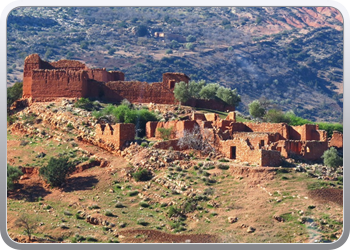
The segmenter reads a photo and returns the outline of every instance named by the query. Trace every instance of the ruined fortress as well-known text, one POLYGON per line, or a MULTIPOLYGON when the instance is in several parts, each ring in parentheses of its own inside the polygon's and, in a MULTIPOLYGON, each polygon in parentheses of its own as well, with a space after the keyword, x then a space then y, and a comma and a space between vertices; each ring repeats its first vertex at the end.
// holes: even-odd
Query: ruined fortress
MULTIPOLYGON (((103 100, 107 102, 116 103, 126 99, 133 103, 145 103, 174 104, 178 103, 175 98, 173 92, 176 82, 185 81, 187 84, 191 78, 182 73, 163 73, 163 82, 157 82, 151 83, 136 81, 125 81, 124 73, 119 71, 108 71, 104 68, 100 69, 90 69, 84 64, 78 61, 68 60, 62 60, 50 63, 42 60, 37 53, 27 56, 24 63, 23 88, 23 98, 30 98, 34 101, 42 101, 49 100, 61 97, 76 98, 93 98, 103 100)), ((218 100, 208 100, 190 99, 186 104, 190 106, 215 109, 223 111, 229 110, 234 112, 234 107, 230 106, 225 103, 218 100)))
MULTIPOLYGON (((234 107, 225 104, 215 100, 208 101, 192 99, 188 101, 187 105, 226 111, 231 111, 225 119, 220 119, 217 114, 211 114, 193 113, 190 119, 179 121, 157 122, 147 122, 146 127, 146 138, 160 139, 159 128, 167 128, 172 131, 170 140, 154 144, 159 148, 172 148, 182 150, 177 146, 178 139, 183 136, 184 131, 199 128, 201 133, 214 148, 230 159, 234 159, 259 166, 279 166, 283 157, 300 157, 306 160, 319 160, 324 152, 331 146, 342 148, 343 144, 343 137, 341 133, 335 132, 331 140, 328 139, 326 131, 319 130, 318 125, 307 124, 300 126, 293 126, 283 123, 266 123, 236 122, 234 107)), ((126 98, 133 103, 137 102, 142 103, 176 104, 173 92, 176 82, 182 81, 187 82, 191 79, 184 74, 180 73, 163 73, 163 81, 149 84, 145 82, 131 81, 125 81, 123 72, 117 71, 106 71, 106 69, 91 69, 81 62, 69 60, 62 60, 50 63, 42 60, 36 53, 25 58, 23 85, 23 98, 28 98, 34 101, 46 101, 61 97, 74 98, 84 97, 102 99, 108 102, 119 102, 126 98)), ((114 150, 122 149, 126 142, 134 140, 135 134, 135 124, 121 124, 107 125, 97 125, 95 138, 99 145, 106 145, 114 150)))

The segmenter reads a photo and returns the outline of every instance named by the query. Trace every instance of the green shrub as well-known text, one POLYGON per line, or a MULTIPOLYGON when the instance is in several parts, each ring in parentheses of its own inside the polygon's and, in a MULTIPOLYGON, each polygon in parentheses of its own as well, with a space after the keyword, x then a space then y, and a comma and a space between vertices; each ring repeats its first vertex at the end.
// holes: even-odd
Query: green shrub
POLYGON ((138 225, 146 226, 150 224, 142 219, 138 219, 137 222, 138 225))
POLYGON ((229 169, 229 165, 226 165, 220 164, 216 167, 218 167, 218 169, 226 170, 229 169))
POLYGON ((229 162, 229 160, 224 158, 222 158, 217 161, 221 162, 229 162))
POLYGON ((131 197, 131 196, 135 196, 138 195, 139 192, 136 190, 128 192, 128 194, 127 195, 131 197))
POLYGON ((68 176, 75 170, 75 166, 70 162, 69 163, 68 158, 64 157, 56 158, 52 157, 49 161, 47 166, 45 166, 39 169, 39 173, 45 180, 45 181, 53 187, 58 187, 62 185, 65 181, 67 177, 68 176))
POLYGON ((124 104, 116 106, 110 104, 100 111, 94 111, 92 115, 98 118, 109 116, 113 117, 112 122, 127 123, 131 123, 136 124, 137 136, 142 137, 145 135, 145 126, 148 121, 158 121, 156 114, 145 109, 134 109, 128 105, 124 104))
POLYGON ((147 202, 141 202, 138 204, 142 207, 146 208, 150 206, 147 202))
POLYGON ((132 174, 133 178, 137 181, 147 181, 151 179, 152 177, 152 173, 145 169, 142 169, 133 173, 132 174))
POLYGON ((147 142, 143 142, 142 141, 141 146, 145 148, 146 147, 148 147, 148 143, 147 142))
POLYGON ((23 175, 23 173, 19 168, 10 166, 11 165, 7 165, 7 189, 9 190, 13 190, 15 182, 16 183, 17 183, 21 175, 23 175))
POLYGON ((343 161, 342 157, 339 156, 336 149, 333 147, 332 146, 329 150, 325 151, 323 155, 321 157, 324 161, 324 165, 328 166, 333 168, 338 167, 343 165, 343 161))
POLYGON ((23 91, 23 83, 21 82, 17 82, 12 86, 7 88, 7 107, 10 107, 13 103, 14 102, 22 97, 23 91))
POLYGON ((90 100, 87 98, 80 98, 74 103, 74 107, 83 109, 89 111, 93 111, 98 110, 100 109, 100 105, 97 104, 97 102, 94 102, 90 100))
POLYGON ((173 206, 170 206, 167 214, 169 218, 170 218, 179 214, 180 214, 180 210, 177 208, 173 206))
POLYGON ((164 140, 169 140, 172 132, 173 127, 169 127, 171 128, 159 128, 157 129, 160 134, 160 137, 164 140))

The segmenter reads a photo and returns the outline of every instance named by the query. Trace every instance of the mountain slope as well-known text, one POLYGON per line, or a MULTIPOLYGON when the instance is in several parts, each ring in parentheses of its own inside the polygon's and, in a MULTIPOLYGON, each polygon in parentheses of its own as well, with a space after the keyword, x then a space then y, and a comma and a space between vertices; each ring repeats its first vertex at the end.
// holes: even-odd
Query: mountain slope
POLYGON ((138 80, 152 82, 160 80, 162 73, 170 71, 183 72, 195 80, 205 79, 209 82, 215 82, 238 89, 243 101, 238 110, 247 113, 247 104, 253 100, 262 97, 268 98, 283 110, 292 110, 298 115, 312 120, 341 121, 343 101, 343 47, 342 16, 336 9, 327 7, 264 7, 165 7, 143 8, 139 7, 93 8, 16 8, 8 18, 8 85, 22 79, 23 58, 28 54, 37 53, 46 60, 73 59, 82 60, 90 66, 121 70, 125 73, 127 80, 138 80))

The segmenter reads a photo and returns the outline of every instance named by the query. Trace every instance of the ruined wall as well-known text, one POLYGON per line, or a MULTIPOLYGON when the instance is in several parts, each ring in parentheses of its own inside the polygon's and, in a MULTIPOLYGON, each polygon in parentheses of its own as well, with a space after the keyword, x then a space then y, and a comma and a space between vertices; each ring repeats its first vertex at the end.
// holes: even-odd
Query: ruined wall
POLYGON ((191 115, 191 120, 197 120, 206 121, 206 118, 204 114, 202 113, 193 112, 191 115))
POLYGON ((171 139, 173 140, 162 141, 158 142, 153 145, 154 148, 167 150, 171 149, 176 150, 184 150, 188 149, 187 147, 183 148, 180 148, 178 145, 178 139, 171 139))
POLYGON ((173 90, 175 86, 175 83, 183 81, 187 83, 189 82, 190 78, 186 75, 182 73, 170 73, 168 72, 163 74, 163 85, 168 87, 169 89, 173 90))
POLYGON ((231 121, 236 122, 236 113, 234 111, 230 111, 225 119, 226 120, 227 120, 231 121))
POLYGON ((101 69, 89 69, 87 70, 89 78, 100 82, 117 81, 124 81, 124 73, 119 71, 113 71, 107 72, 105 68, 101 69))
POLYGON ((86 71, 77 71, 55 70, 32 70, 31 81, 31 89, 30 93, 31 97, 36 99, 54 97, 67 97, 69 98, 82 97, 86 96, 87 88, 87 83, 88 77, 86 71))
POLYGON ((245 122, 244 124, 253 132, 269 132, 278 133, 283 137, 281 138, 288 139, 289 137, 289 129, 287 124, 283 123, 255 123, 245 122))
POLYGON ((260 165, 263 166, 269 166, 276 167, 280 165, 282 160, 280 152, 271 150, 261 150, 261 161, 260 165))
POLYGON ((259 149, 267 147, 270 142, 275 141, 277 137, 276 134, 272 133, 268 133, 246 132, 234 132, 232 135, 233 138, 242 140, 247 142, 247 145, 251 145, 254 149, 259 149))
POLYGON ((327 135, 326 131, 322 130, 318 130, 318 125, 312 124, 303 124, 305 125, 295 126, 290 126, 289 128, 289 132, 290 134, 289 139, 294 140, 300 140, 304 141, 309 140, 313 140, 326 141, 327 139, 327 135))
POLYGON ((323 154, 328 148, 328 143, 325 141, 310 141, 290 140, 283 140, 279 141, 275 144, 271 145, 270 149, 280 151, 282 156, 288 158, 299 157, 297 156, 304 158, 305 160, 316 161, 320 160, 323 154))
POLYGON ((343 134, 337 131, 333 131, 333 133, 332 137, 329 142, 329 147, 343 148, 343 134))
POLYGON ((146 137, 149 138, 155 137, 155 134, 158 123, 157 121, 149 121, 151 122, 147 122, 146 125, 146 137))
POLYGON ((248 162, 249 164, 260 165, 261 161, 261 151, 251 149, 246 142, 240 139, 234 139, 232 140, 220 141, 219 147, 219 151, 226 157, 230 159, 235 159, 242 162, 248 162), (236 147, 235 150, 235 157, 232 156, 232 147, 236 147))
POLYGON ((98 140, 102 140, 105 144, 109 145, 113 145, 114 149, 121 149, 127 140, 128 141, 134 140, 135 136, 135 126, 134 124, 122 123, 117 123, 119 124, 112 125, 108 124, 104 125, 97 124, 95 129, 96 135, 96 139, 98 140))
POLYGON ((172 104, 176 103, 173 92, 161 83, 154 83, 148 84, 147 82, 129 81, 114 81, 105 83, 103 90, 105 100, 112 102, 116 101, 120 101, 123 99, 127 99, 131 102, 147 103, 172 104))
POLYGON ((161 134, 158 129, 161 128, 170 129, 171 127, 171 134, 169 139, 174 139, 183 137, 183 132, 186 130, 192 131, 196 126, 199 126, 197 122, 193 121, 186 120, 184 121, 178 121, 158 122, 148 122, 146 125, 146 136, 149 138, 154 137, 158 139, 161 139, 161 134), (147 136, 150 135, 150 137, 147 136))

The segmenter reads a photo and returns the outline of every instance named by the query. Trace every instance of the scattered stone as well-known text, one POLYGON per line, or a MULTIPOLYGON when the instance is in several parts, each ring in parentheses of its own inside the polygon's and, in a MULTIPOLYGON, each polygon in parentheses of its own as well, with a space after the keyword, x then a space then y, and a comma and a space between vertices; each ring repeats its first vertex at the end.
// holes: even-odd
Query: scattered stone
POLYGON ((250 226, 249 226, 247 230, 248 233, 251 233, 255 232, 256 229, 250 226))
POLYGON ((273 218, 279 222, 285 222, 285 219, 279 216, 273 216, 273 218))
POLYGON ((234 223, 238 221, 238 218, 236 217, 228 217, 228 222, 230 223, 234 223))

